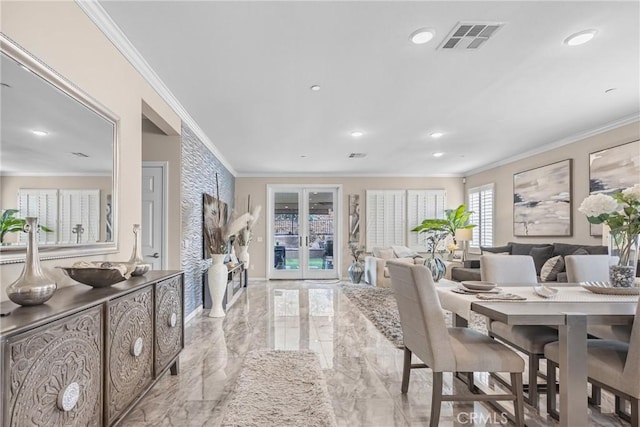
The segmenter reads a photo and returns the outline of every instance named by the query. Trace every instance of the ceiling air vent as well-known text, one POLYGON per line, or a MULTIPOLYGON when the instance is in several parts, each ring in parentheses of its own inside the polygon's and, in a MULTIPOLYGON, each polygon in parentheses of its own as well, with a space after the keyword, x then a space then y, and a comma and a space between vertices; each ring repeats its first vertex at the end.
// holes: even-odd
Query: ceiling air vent
POLYGON ((366 153, 351 153, 347 156, 350 158, 362 158, 366 157, 366 153))
POLYGON ((448 50, 453 49, 457 50, 468 49, 477 49, 484 45, 498 30, 504 26, 504 23, 493 22, 485 23, 477 23, 459 22, 456 25, 438 48, 448 50))

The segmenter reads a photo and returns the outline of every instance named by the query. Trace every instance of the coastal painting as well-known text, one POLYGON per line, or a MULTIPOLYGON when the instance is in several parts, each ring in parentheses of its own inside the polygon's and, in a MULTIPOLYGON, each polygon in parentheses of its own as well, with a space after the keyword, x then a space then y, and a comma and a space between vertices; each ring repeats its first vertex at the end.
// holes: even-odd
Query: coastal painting
POLYGON ((513 220, 514 236, 547 236, 551 237, 572 235, 572 201, 571 197, 572 181, 572 162, 570 158, 559 162, 514 174, 514 197, 513 220))
MULTIPOLYGON (((619 192, 640 182, 640 139, 629 143, 591 153, 589 157, 589 194, 596 194, 601 193, 609 195, 619 192)), ((602 235, 602 224, 591 224, 591 235, 595 236, 602 235)))

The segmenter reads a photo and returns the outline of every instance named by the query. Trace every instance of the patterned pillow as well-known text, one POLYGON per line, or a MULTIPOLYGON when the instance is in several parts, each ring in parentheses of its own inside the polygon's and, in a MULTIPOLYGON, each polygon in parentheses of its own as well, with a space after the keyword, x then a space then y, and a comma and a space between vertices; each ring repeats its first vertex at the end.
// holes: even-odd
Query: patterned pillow
POLYGON ((419 254, 415 251, 405 246, 396 246, 392 245, 391 247, 396 257, 401 258, 412 258, 418 256, 419 254))
POLYGON ((584 248, 578 248, 577 250, 572 253, 572 255, 589 255, 589 252, 584 248))
POLYGON ((391 259, 395 258, 393 251, 391 248, 374 247, 373 249, 373 253, 374 257, 378 258, 387 259, 391 259))
POLYGON ((540 274, 540 278, 542 282, 557 281, 558 273, 562 272, 565 264, 562 256, 558 255, 547 260, 542 267, 540 274))

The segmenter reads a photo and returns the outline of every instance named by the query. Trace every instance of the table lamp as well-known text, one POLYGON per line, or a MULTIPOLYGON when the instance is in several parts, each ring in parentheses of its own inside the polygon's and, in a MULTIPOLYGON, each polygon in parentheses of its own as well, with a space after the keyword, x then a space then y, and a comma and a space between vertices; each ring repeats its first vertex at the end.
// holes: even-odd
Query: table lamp
POLYGON ((472 240, 472 229, 468 228, 463 228, 455 230, 455 236, 456 242, 461 242, 463 251, 461 262, 465 261, 467 257, 467 242, 472 240))

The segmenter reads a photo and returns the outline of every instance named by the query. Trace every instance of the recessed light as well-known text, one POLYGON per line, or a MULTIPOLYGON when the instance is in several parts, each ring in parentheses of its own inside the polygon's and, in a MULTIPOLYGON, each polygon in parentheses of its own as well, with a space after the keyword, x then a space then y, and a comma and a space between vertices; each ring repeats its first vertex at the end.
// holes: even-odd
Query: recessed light
POLYGON ((442 152, 437 152, 433 153, 433 156, 437 158, 440 157, 441 157, 445 154, 442 152))
POLYGON ((417 44, 424 44, 428 42, 434 38, 436 33, 434 29, 428 28, 421 28, 411 33, 409 39, 412 43, 417 44))
POLYGON ((312 85, 310 88, 311 91, 319 91, 321 89, 319 85, 312 85))
POLYGON ((443 136, 445 134, 441 132, 435 132, 430 134, 430 136, 433 138, 439 138, 443 136))
POLYGON ((603 92, 608 93, 609 93, 614 91, 618 89, 616 88, 611 88, 607 89, 603 92))
POLYGON ((48 135, 48 132, 41 130, 32 130, 31 132, 35 135, 40 136, 44 136, 48 135))
POLYGON ((300 155, 301 158, 306 158, 309 156, 305 155, 300 155))
POLYGON ((564 40, 564 44, 571 46, 576 46, 581 45, 588 42, 594 38, 598 31, 594 29, 587 30, 581 31, 571 35, 564 40))
POLYGON ((364 135, 365 134, 361 131, 352 131, 351 134, 352 137, 357 138, 358 138, 364 135))

